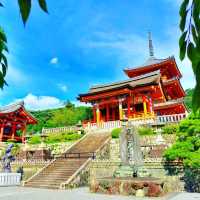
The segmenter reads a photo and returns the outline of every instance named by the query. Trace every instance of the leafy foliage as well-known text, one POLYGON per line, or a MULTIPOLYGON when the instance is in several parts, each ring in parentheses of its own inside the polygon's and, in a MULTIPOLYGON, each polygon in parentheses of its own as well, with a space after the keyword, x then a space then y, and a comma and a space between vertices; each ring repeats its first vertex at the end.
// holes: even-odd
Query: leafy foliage
POLYGON ((113 138, 115 139, 120 137, 119 136, 122 130, 121 128, 116 128, 114 129, 113 129, 111 133, 112 137, 113 138))
POLYGON ((175 144, 165 152, 165 155, 164 155, 167 160, 174 160, 178 159, 183 161, 184 165, 187 167, 191 167, 196 168, 200 167, 200 116, 195 115, 191 115, 189 118, 182 121, 179 126, 177 134, 178 138, 175 144))
POLYGON ((200 17, 199 19, 200 13, 200 1, 198 0, 183 0, 183 2, 180 8, 179 15, 180 13, 180 29, 182 32, 182 34, 179 40, 180 55, 180 59, 183 60, 185 57, 187 51, 187 56, 191 62, 192 64, 192 68, 195 75, 196 81, 196 85, 193 93, 192 104, 193 111, 196 112, 200 109, 200 100, 199 102, 200 94, 200 53, 199 55, 200 49, 200 17))
POLYGON ((184 101, 186 105, 189 110, 192 110, 192 98, 194 90, 195 89, 186 89, 185 93, 186 91, 186 95, 184 101))
POLYGON ((8 66, 7 58, 6 57, 5 52, 8 52, 7 43, 7 39, 5 34, 2 28, 0 26, 0 68, 1 66, 0 75, 0 88, 2 89, 4 85, 8 85, 7 84, 5 80, 5 78, 8 66))
MULTIPOLYGON (((22 18, 22 20, 24 24, 25 25, 27 21, 31 11, 32 1, 33 0, 18 0, 18 4, 20 9, 20 13, 22 18)), ((38 0, 39 5, 40 7, 44 12, 48 13, 47 5, 45 0, 38 0)))
POLYGON ((41 131, 43 127, 47 128, 58 127, 75 125, 80 121, 82 121, 90 119, 92 116, 92 109, 89 107, 82 106, 78 107, 75 107, 72 103, 72 106, 64 108, 55 109, 49 110, 37 111, 31 112, 38 121, 38 124, 34 125, 29 125, 28 129, 26 130, 30 133, 32 133, 41 132, 41 131))
MULTIPOLYGON (((5 52, 7 52, 8 54, 7 41, 6 35, 4 32, 2 27, 0 25, 0 69, 0 87, 2 90, 4 86, 7 85, 5 78, 7 72, 8 66, 7 58, 5 52)), ((32 0, 18 0, 18 3, 22 20, 24 24, 25 25, 27 21, 31 11, 31 6, 32 0)), ((47 4, 46 5, 46 0, 38 0, 39 5, 40 7, 44 12, 48 13, 47 4)), ((4 6, 2 2, 0 2, 0 7, 4 7, 4 6)))
POLYGON ((155 130, 149 127, 141 127, 137 129, 139 130, 138 131, 139 135, 153 135, 157 133, 154 131, 155 130))
POLYGON ((45 143, 54 143, 65 142, 77 140, 81 138, 82 136, 81 134, 70 132, 72 133, 62 133, 52 134, 48 136, 45 140, 45 143))
POLYGON ((33 135, 28 141, 29 144, 40 144, 41 142, 41 136, 39 135, 33 135))
POLYGON ((178 125, 172 124, 168 125, 167 125, 162 128, 162 134, 176 134, 178 129, 178 125))
MULTIPOLYGON (((52 144, 56 143, 72 141, 80 139, 83 135, 83 133, 81 134, 76 133, 78 132, 69 132, 67 133, 58 133, 50 134, 45 138, 44 142, 48 144, 52 144)), ((42 140, 40 135, 34 135, 29 139, 28 143, 31 144, 40 144, 42 140)))

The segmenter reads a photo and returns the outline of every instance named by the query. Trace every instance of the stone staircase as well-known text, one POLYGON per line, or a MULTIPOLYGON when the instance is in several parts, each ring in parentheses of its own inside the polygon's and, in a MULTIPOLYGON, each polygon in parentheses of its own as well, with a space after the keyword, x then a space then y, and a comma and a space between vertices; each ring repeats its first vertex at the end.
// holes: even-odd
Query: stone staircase
POLYGON ((94 158, 95 154, 100 151, 107 142, 109 142, 110 138, 110 134, 106 133, 96 134, 89 134, 83 137, 63 154, 59 157, 52 161, 49 165, 45 167, 40 171, 24 183, 24 186, 29 187, 56 189, 62 188, 63 183, 65 183, 69 184, 76 175, 88 165, 91 160, 92 156, 94 158))

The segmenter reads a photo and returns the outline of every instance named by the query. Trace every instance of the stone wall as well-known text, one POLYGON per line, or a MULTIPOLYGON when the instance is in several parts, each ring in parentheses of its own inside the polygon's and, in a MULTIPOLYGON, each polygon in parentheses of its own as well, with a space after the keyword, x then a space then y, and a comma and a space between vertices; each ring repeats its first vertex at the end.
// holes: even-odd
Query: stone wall
POLYGON ((47 162, 42 162, 38 163, 40 162, 35 163, 31 162, 32 163, 26 162, 14 162, 13 164, 12 162, 11 168, 12 166, 12 171, 15 172, 16 172, 19 167, 23 166, 24 173, 23 177, 23 181, 25 181, 31 177, 46 165, 49 163, 47 162))
MULTIPOLYGON (((180 173, 176 175, 169 175, 170 168, 171 169, 175 169, 176 167, 176 170, 181 171, 182 167, 183 166, 179 166, 171 164, 167 165, 161 161, 156 161, 158 162, 153 161, 149 161, 144 163, 144 167, 147 171, 150 176, 162 179, 165 183, 164 187, 164 191, 169 192, 179 191, 183 191, 184 189, 184 184, 181 180, 182 174, 180 173), (165 169, 169 169, 169 171, 167 170, 165 169)), ((113 175, 116 169, 118 169, 121 163, 121 162, 118 161, 108 160, 101 161, 103 160, 95 160, 90 163, 89 170, 89 179, 90 185, 92 185, 96 183, 97 179, 102 178, 109 177, 113 177, 113 175)))
MULTIPOLYGON (((168 146, 172 145, 175 141, 176 136, 174 135, 162 135, 165 142, 163 145, 159 145, 156 147, 155 145, 156 137, 158 136, 154 135, 150 135, 152 136, 140 136, 140 143, 143 147, 142 148, 143 156, 144 154, 146 159, 147 158, 148 159, 149 157, 147 152, 148 152, 150 147, 152 146, 154 152, 152 151, 155 156, 153 155, 149 155, 152 157, 156 157, 157 153, 159 158, 160 156, 164 150, 168 146), (161 152, 157 152, 156 149, 154 150, 155 147, 158 151, 162 151, 161 152)), ((112 139, 110 142, 110 159, 113 161, 120 161, 120 156, 119 143, 119 139, 112 139)))

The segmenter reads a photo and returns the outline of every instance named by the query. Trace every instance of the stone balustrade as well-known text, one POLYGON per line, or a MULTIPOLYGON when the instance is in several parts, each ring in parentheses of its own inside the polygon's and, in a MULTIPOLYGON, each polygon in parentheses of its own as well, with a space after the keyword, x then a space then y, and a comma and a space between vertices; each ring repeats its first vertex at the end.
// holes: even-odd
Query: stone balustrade
MULTIPOLYGON (((186 113, 180 113, 182 114, 165 115, 148 117, 134 118, 129 119, 130 124, 133 125, 138 126, 147 124, 150 125, 162 124, 173 123, 177 123, 188 116, 187 115, 186 113)), ((112 130, 113 128, 117 128, 121 127, 121 121, 119 120, 115 120, 117 121, 113 121, 94 123, 90 123, 90 122, 83 124, 83 128, 87 130, 95 130, 99 129, 106 130, 112 130)), ((78 129, 78 127, 74 126, 69 126, 67 127, 49 128, 43 128, 42 133, 45 134, 49 134, 73 131, 77 131, 78 129)))
POLYGON ((17 173, 0 173, 0 186, 13 186, 20 185, 21 174, 17 173))
POLYGON ((56 133, 63 133, 73 131, 77 131, 78 129, 78 127, 74 126, 67 126, 65 127, 50 128, 43 128, 42 130, 42 134, 50 134, 53 133, 51 134, 56 133))

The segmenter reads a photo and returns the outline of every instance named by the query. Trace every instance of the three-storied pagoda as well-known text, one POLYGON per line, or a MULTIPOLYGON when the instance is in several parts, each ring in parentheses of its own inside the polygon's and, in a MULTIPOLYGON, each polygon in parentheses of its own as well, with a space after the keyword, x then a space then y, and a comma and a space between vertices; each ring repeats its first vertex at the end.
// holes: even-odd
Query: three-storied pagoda
POLYGON ((37 122, 37 120, 29 113, 25 110, 23 101, 22 101, 3 107, 0 108, 0 142, 4 141, 11 140, 19 142, 24 142, 25 140, 26 126, 30 124, 36 124, 37 122))
POLYGON ((140 118, 145 118, 151 116, 157 116, 179 114, 185 114, 187 110, 183 100, 185 93, 181 85, 180 80, 182 76, 179 70, 174 57, 169 57, 165 59, 158 59, 154 57, 153 47, 150 32, 149 34, 149 50, 150 58, 142 65, 137 67, 124 69, 124 71, 129 78, 129 79, 120 82, 116 82, 109 84, 99 85, 91 87, 88 93, 79 95, 78 99, 82 102, 91 103, 93 106, 93 122, 96 123, 103 122, 120 120, 125 117, 129 119, 140 118))

